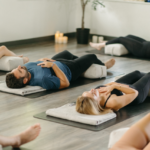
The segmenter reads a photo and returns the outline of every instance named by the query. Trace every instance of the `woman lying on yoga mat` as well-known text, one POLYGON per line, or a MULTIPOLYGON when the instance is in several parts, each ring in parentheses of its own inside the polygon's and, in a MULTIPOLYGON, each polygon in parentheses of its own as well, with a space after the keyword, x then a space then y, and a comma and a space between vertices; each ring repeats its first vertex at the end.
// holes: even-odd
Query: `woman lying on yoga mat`
MULTIPOLYGON (((21 57, 23 60, 24 64, 28 62, 29 60, 29 58, 28 57, 24 57, 21 55, 19 56, 14 53, 11 51, 5 46, 0 46, 0 58, 2 58, 4 56, 8 56, 21 57)), ((18 63, 18 65, 19 65, 19 64, 18 63)))
POLYGON ((128 74, 122 77, 114 82, 109 83, 105 85, 101 85, 89 91, 83 92, 82 96, 78 97, 76 105, 76 110, 80 113, 94 115, 98 115, 102 113, 106 113, 111 110, 116 111, 127 105, 136 105, 142 103, 143 103, 147 96, 150 88, 150 73, 145 74, 140 72, 141 71, 135 71, 133 72, 128 74))
POLYGON ((150 150, 150 113, 148 114, 142 119, 132 126, 131 127, 121 138, 118 142, 115 143, 111 149, 108 150, 150 150))
POLYGON ((27 129, 21 133, 17 135, 9 137, 5 137, 0 135, 0 145, 3 147, 9 146, 16 147, 20 147, 22 145, 32 141, 37 138, 37 137, 39 134, 41 129, 40 124, 36 124, 32 126, 27 129))
POLYGON ((125 47, 129 52, 130 53, 137 57, 146 58, 150 58, 150 42, 143 39, 139 37, 137 37, 133 35, 129 35, 125 37, 119 37, 114 39, 107 42, 99 43, 90 43, 90 46, 98 50, 100 50, 104 47, 106 46, 104 45, 115 44, 119 44, 117 43, 124 45, 125 47))

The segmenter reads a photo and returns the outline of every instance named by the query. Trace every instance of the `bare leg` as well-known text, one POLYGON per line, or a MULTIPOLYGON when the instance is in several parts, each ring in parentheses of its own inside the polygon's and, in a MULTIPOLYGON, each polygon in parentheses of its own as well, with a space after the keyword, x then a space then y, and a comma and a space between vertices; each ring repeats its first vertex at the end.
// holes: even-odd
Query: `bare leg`
POLYGON ((89 42, 90 46, 98 50, 101 50, 104 46, 105 48, 106 43, 105 45, 106 42, 100 43, 94 43, 90 42, 90 44, 89 42))
POLYGON ((40 124, 36 124, 30 127, 26 130, 18 135, 11 137, 6 137, 0 136, 0 144, 4 147, 8 146, 17 147, 21 146, 21 145, 29 142, 35 139, 39 134, 41 129, 40 124))
POLYGON ((107 69, 112 68, 110 67, 114 66, 115 62, 115 59, 113 58, 105 62, 105 65, 107 69))
POLYGON ((137 149, 143 149, 147 150, 146 147, 150 147, 149 143, 148 145, 146 144, 150 142, 150 114, 147 114, 144 118, 139 121, 128 130, 119 141, 115 144, 111 150, 115 150, 120 147, 124 150, 128 147, 128 150, 137 149))
POLYGON ((10 56, 21 57, 23 59, 24 63, 24 64, 28 62, 29 60, 29 58, 27 57, 23 57, 22 55, 20 56, 17 55, 11 51, 5 46, 1 46, 0 49, 0 58, 2 58, 4 56, 10 56))

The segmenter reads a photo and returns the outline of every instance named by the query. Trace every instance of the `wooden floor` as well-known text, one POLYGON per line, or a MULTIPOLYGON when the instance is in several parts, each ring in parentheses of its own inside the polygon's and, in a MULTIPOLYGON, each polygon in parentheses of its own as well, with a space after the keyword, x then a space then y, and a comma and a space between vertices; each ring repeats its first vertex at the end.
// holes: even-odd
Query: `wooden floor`
MULTIPOLYGON (((69 102, 74 102, 78 96, 82 94, 83 91, 88 90, 97 86, 101 84, 107 83, 114 80, 113 78, 107 80, 103 80, 86 85, 62 91, 41 97, 33 99, 26 98, 19 96, 4 93, 0 93, 0 135, 10 136, 18 133, 22 131, 27 128, 27 127, 36 123, 40 123, 42 128, 40 135, 36 140, 23 146, 31 150, 107 150, 108 141, 110 132, 116 129, 124 127, 128 127, 135 123, 138 120, 148 113, 148 112, 142 114, 124 121, 120 123, 98 132, 94 132, 86 130, 64 125, 37 119, 33 118, 33 115, 45 111, 50 108, 57 107, 65 104, 69 102)), ((72 53, 79 56, 84 55, 86 50, 93 50, 87 45, 77 45, 75 40, 70 40, 69 45, 55 45, 51 42, 45 42, 37 44, 25 45, 11 48, 15 53, 19 55, 23 54, 25 56, 29 57, 30 61, 35 61, 40 58, 46 57, 50 58, 57 53, 66 49, 72 53)), ((134 70, 138 70, 146 72, 150 72, 150 61, 146 61, 134 59, 124 58, 115 57, 116 61, 115 66, 110 70, 120 71, 126 73, 130 72, 134 70)), ((96 55, 104 62, 113 56, 96 55)), ((0 80, 4 80, 6 76, 0 76, 0 80)))

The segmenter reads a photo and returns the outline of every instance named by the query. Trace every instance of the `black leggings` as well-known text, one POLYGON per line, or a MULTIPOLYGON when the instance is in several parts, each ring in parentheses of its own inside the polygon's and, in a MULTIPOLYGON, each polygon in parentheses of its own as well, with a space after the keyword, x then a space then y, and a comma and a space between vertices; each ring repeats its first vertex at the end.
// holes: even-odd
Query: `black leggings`
POLYGON ((107 42, 106 45, 110 44, 114 44, 119 43, 125 46, 126 48, 129 52, 130 53, 135 56, 138 57, 146 58, 150 58, 150 42, 148 42, 145 40, 139 37, 137 37, 133 35, 129 35, 125 37, 119 37, 114 39, 107 42))
POLYGON ((117 80, 116 81, 116 82, 121 83, 122 83, 130 85, 130 87, 136 89, 139 93, 135 100, 131 103, 128 105, 134 105, 138 104, 143 103, 146 98, 148 95, 150 87, 150 72, 146 74, 139 71, 135 71, 133 72, 128 74, 117 80))
POLYGON ((75 80, 84 72, 94 63, 95 64, 104 65, 104 63, 99 60, 95 54, 89 54, 79 57, 76 56, 72 54, 66 50, 64 51, 59 53, 52 57, 52 59, 59 61, 67 65, 71 71, 72 75, 72 77, 71 81, 74 81, 75 80))

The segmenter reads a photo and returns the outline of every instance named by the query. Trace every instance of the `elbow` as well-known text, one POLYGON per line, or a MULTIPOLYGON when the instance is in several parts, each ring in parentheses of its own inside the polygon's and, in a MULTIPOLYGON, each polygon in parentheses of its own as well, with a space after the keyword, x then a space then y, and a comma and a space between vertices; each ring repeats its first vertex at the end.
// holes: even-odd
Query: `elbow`
POLYGON ((135 93, 135 99, 138 95, 139 93, 136 89, 134 93, 135 93))
POLYGON ((69 87, 70 85, 69 81, 66 85, 66 87, 69 87))

